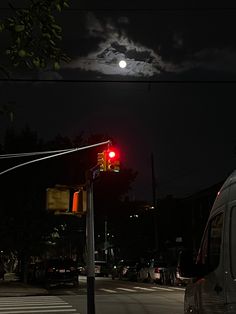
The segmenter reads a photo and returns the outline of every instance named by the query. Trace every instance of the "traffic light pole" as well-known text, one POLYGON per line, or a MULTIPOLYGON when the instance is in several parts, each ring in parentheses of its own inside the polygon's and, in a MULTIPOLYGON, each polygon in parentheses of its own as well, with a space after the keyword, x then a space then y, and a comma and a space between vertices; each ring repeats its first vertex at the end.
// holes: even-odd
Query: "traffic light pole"
POLYGON ((87 255, 87 314, 95 314, 95 256, 95 252, 94 229, 94 217, 93 194, 93 181, 99 174, 99 169, 96 165, 95 167, 89 170, 87 174, 86 184, 87 194, 87 205, 86 228, 86 233, 87 255))

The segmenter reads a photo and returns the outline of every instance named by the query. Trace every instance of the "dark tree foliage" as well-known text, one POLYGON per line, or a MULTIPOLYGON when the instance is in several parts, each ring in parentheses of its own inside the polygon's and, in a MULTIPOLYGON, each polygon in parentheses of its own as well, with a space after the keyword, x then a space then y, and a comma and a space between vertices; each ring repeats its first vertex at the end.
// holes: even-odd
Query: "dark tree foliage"
MULTIPOLYGON (((62 38, 62 27, 56 22, 57 13, 62 11, 65 8, 69 7, 69 0, 29 0, 29 5, 25 8, 16 8, 10 3, 11 12, 12 12, 11 16, 0 21, 0 32, 6 36, 3 38, 7 46, 5 47, 4 54, 9 61, 9 66, 13 65, 15 67, 29 69, 42 69, 52 65, 55 70, 59 70, 61 62, 67 62, 71 59, 62 51, 60 45, 62 38)), ((1 70, 9 77, 9 67, 6 67, 6 64, 1 64, 1 70)))

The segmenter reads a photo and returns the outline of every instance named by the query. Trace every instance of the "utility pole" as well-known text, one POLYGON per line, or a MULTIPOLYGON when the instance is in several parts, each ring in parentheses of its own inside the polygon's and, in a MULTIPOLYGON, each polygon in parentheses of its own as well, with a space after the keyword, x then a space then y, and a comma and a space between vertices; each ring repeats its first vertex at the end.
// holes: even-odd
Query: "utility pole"
POLYGON ((104 233, 104 246, 105 260, 107 263, 108 259, 108 247, 107 234, 108 230, 107 232, 107 216, 105 219, 105 223, 104 230, 105 228, 104 233))
POLYGON ((152 180, 152 192, 153 206, 155 210, 156 208, 156 180, 155 176, 154 161, 153 153, 151 153, 151 164, 152 180))
POLYGON ((152 191, 153 209, 153 214, 154 232, 154 238, 155 240, 154 245, 154 249, 158 252, 159 247, 158 230, 158 219, 157 212, 156 195, 156 181, 154 165, 154 157, 152 152, 151 155, 151 164, 152 182, 152 191))

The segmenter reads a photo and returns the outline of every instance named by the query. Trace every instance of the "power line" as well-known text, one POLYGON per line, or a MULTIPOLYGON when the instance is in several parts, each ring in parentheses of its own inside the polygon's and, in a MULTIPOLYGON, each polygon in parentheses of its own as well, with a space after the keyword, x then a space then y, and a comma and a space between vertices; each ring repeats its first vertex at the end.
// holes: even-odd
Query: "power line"
POLYGON ((63 152, 72 150, 73 148, 69 149, 59 150, 50 151, 36 152, 20 153, 5 154, 1 154, 0 157, 0 159, 5 159, 21 157, 35 156, 40 155, 51 154, 63 152))
POLYGON ((78 148, 76 148, 65 151, 48 156, 36 159, 23 163, 17 165, 7 169, 1 172, 0 171, 0 175, 2 175, 16 169, 21 167, 24 166, 34 163, 46 160, 47 159, 53 158, 55 157, 59 157, 63 155, 73 153, 78 151, 87 149, 103 145, 108 144, 112 143, 111 142, 109 139, 108 141, 106 141, 90 145, 78 148))
POLYGON ((145 79, 141 80, 122 80, 116 79, 112 80, 102 79, 71 79, 59 79, 61 80, 53 79, 49 79, 51 80, 45 79, 10 79, 0 78, 0 82, 19 83, 136 83, 146 83, 150 84, 159 83, 169 83, 167 84, 174 83, 236 83, 236 79, 232 80, 221 80, 223 79, 215 80, 162 80, 164 79, 156 80, 158 79, 150 80, 145 79))
MULTIPOLYGON (((91 11, 96 12, 113 12, 117 13, 122 12, 177 12, 184 11, 192 12, 211 11, 215 12, 225 10, 229 11, 234 10, 236 10, 236 6, 223 7, 182 7, 176 8, 178 7, 168 8, 163 7, 158 9, 155 5, 155 7, 145 8, 133 8, 129 7, 123 8, 116 9, 118 8, 100 8, 102 7, 97 8, 93 7, 89 8, 71 8, 63 9, 62 14, 66 12, 87 12, 91 11)), ((12 9, 8 7, 0 7, 0 10, 5 11, 12 11, 12 9)), ((28 9, 28 7, 16 7, 15 9, 17 10, 28 9)))

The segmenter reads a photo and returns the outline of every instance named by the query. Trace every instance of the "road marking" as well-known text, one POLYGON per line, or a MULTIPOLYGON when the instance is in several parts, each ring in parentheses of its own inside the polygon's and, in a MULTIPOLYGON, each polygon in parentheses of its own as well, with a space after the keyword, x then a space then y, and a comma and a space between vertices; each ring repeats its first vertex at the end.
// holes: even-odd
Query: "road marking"
POLYGON ((186 289, 183 287, 172 287, 172 289, 177 290, 185 291, 184 290, 186 289))
POLYGON ((54 306, 49 305, 45 306, 7 306, 5 305, 4 307, 0 307, 0 311, 3 310, 15 310, 19 309, 17 310, 30 309, 48 309, 65 308, 72 308, 72 306, 70 305, 54 306))
POLYGON ((98 289, 101 291, 112 293, 118 293, 116 291, 108 289, 98 289))
POLYGON ((156 291, 156 290, 152 288, 138 287, 134 287, 134 289, 137 289, 145 291, 156 291))
POLYGON ((51 300, 56 301, 54 300, 58 301, 62 301, 61 299, 56 296, 43 296, 39 295, 41 296, 36 296, 20 297, 1 297, 0 300, 6 301, 7 300, 18 301, 20 300, 18 299, 27 301, 32 300, 45 300, 49 301, 51 300))
POLYGON ((72 306, 60 298, 55 296, 36 296, 30 297, 6 297, 0 298, 0 314, 16 314, 39 313, 70 313, 79 314, 76 309, 72 308, 72 306))
POLYGON ((168 291, 172 291, 173 293, 174 290, 169 288, 159 287, 152 287, 153 289, 158 290, 168 291))
POLYGON ((66 302, 62 301, 61 302, 59 301, 46 302, 34 301, 20 301, 22 300, 11 302, 13 301, 1 301, 0 299, 0 306, 11 305, 15 304, 19 305, 23 304, 21 305, 46 305, 44 304, 50 305, 48 304, 53 305, 60 305, 67 304, 66 302))
POLYGON ((123 288, 116 288, 116 289, 129 292, 135 292, 137 291, 133 289, 123 288))
MULTIPOLYGON (((1 311, 0 313, 3 314, 19 314, 36 313, 53 313, 57 312, 55 313, 61 312, 65 313, 66 312, 74 312, 77 310, 75 309, 50 309, 48 310, 33 310, 27 311, 23 310, 22 312, 22 310, 6 311, 1 311)), ((77 314, 79 314, 78 312, 77 314)))

